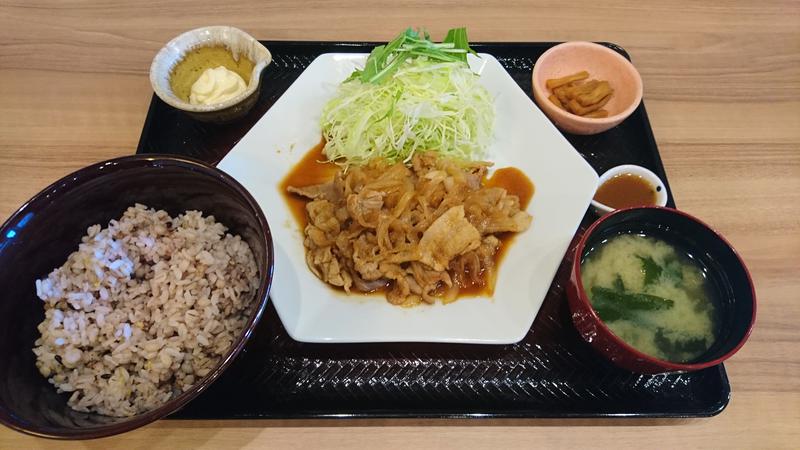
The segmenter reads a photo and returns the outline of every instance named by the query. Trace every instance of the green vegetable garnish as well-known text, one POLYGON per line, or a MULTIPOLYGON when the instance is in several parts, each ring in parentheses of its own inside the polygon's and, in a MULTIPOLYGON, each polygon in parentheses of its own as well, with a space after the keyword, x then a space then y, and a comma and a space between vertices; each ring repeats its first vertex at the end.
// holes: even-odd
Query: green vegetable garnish
POLYGON ((357 70, 339 86, 337 93, 322 109, 321 126, 326 143, 324 152, 328 159, 342 165, 362 164, 375 157, 385 158, 392 162, 408 163, 417 151, 430 151, 445 157, 463 160, 479 160, 491 138, 495 112, 491 95, 479 82, 479 75, 473 73, 466 61, 468 53, 475 53, 469 48, 465 28, 450 30, 442 43, 433 43, 428 35, 408 29, 391 42, 375 48, 370 55, 363 70, 357 70))
POLYGON ((618 276, 614 283, 616 288, 610 289, 598 286, 592 287, 591 291, 592 295, 591 298, 593 307, 597 313, 604 322, 609 322, 623 319, 641 323, 644 319, 638 312, 666 309, 672 308, 675 303, 671 300, 652 295, 639 293, 624 293, 624 286, 620 277, 618 276))
POLYGON ((660 276, 662 271, 662 267, 657 264, 653 259, 653 258, 649 256, 645 258, 637 255, 636 257, 641 261, 642 265, 642 270, 644 274, 644 285, 647 286, 651 284, 657 280, 660 276))
POLYGON ((392 41, 384 45, 376 47, 370 54, 363 70, 355 70, 347 80, 358 79, 365 83, 381 83, 393 75, 407 59, 423 56, 432 61, 451 62, 461 62, 466 64, 468 53, 477 54, 469 47, 466 29, 462 27, 449 30, 444 40, 439 44, 432 42, 427 32, 421 34, 410 27, 392 41))
POLYGON ((610 289, 598 286, 594 286, 591 290, 592 294, 591 298, 594 306, 603 307, 611 305, 627 310, 655 310, 668 309, 674 307, 674 301, 653 295, 640 293, 623 293, 610 289))
POLYGON ((684 361, 687 354, 696 356, 708 348, 705 337, 691 337, 683 339, 677 338, 671 339, 667 337, 662 329, 658 329, 655 335, 654 342, 663 353, 667 355, 667 359, 674 361, 684 361))
POLYGON ((613 287, 615 291, 620 292, 625 292, 625 288, 624 283, 620 275, 618 273, 613 283, 613 287))
POLYGON ((683 281, 683 274, 681 266, 679 262, 675 261, 670 261, 665 264, 663 272, 664 275, 667 279, 672 281, 677 284, 683 281))
POLYGON ((634 316, 632 312, 622 309, 615 305, 611 304, 605 304, 601 305, 595 305, 594 308, 597 313, 601 319, 605 322, 609 322, 624 319, 633 320, 634 316))

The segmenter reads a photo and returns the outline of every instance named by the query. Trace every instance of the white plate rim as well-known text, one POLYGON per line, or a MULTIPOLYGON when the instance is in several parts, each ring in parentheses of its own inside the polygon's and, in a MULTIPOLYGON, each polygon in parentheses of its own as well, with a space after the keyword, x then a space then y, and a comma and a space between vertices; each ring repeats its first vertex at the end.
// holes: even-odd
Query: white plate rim
MULTIPOLYGON (((304 145, 286 139, 287 134, 279 127, 285 118, 291 116, 294 101, 303 104, 319 104, 322 100, 299 90, 308 88, 332 94, 335 87, 367 54, 327 53, 317 57, 218 165, 250 190, 265 212, 275 238, 276 264, 271 297, 286 331, 295 341, 315 343, 422 342, 484 344, 511 344, 519 341, 528 334, 549 287, 597 187, 598 175, 538 108, 496 59, 488 54, 480 54, 480 58, 470 57, 470 64, 476 72, 483 74, 482 79, 491 76, 492 83, 501 83, 498 108, 504 108, 507 103, 513 103, 513 112, 530 117, 545 135, 549 144, 558 147, 557 161, 573 170, 571 184, 563 189, 576 188, 579 192, 571 193, 573 201, 570 219, 563 224, 563 233, 558 235, 558 242, 545 249, 551 252, 542 271, 531 282, 535 283, 541 299, 524 314, 499 314, 503 308, 477 308, 473 304, 484 299, 463 299, 448 305, 425 306, 409 309, 391 306, 383 299, 347 298, 327 287, 312 275, 306 266, 296 267, 296 241, 286 242, 285 224, 281 218, 276 222, 271 216, 285 218, 285 214, 277 214, 275 197, 281 197, 276 188, 284 176, 268 177, 274 185, 274 192, 268 193, 269 184, 254 177, 254 164, 287 160, 297 162, 311 146, 307 135, 304 145), (387 315, 401 321, 426 321, 425 316, 443 316, 442 311, 447 311, 448 320, 478 313, 506 322, 478 329, 471 333, 442 331, 424 332, 408 332, 358 333, 319 331, 320 325, 328 318, 335 317, 341 308, 366 313, 372 319, 386 319, 385 314, 376 315, 371 305, 377 301, 389 306, 392 312, 387 315), (330 293, 327 304, 318 304, 309 312, 303 314, 296 309, 308 306, 301 300, 298 305, 287 302, 290 291, 284 283, 292 270, 303 278, 303 283, 318 283, 330 293), (315 79, 319 70, 334 68, 336 77, 315 79), (295 259, 295 264, 286 264, 290 252, 295 259), (270 152, 271 161, 263 152, 270 152)), ((531 178, 537 188, 528 210, 535 209, 536 202, 541 201, 540 180, 531 178)), ((498 163, 496 167, 515 164, 502 164, 503 156, 490 146, 490 159, 498 163)), ((507 269, 508 254, 499 269, 498 285, 507 269)), ((534 233, 541 220, 534 213, 534 225, 526 233, 534 233)), ((521 244, 519 236, 507 253, 511 253, 521 244)), ((315 133, 319 141, 319 126, 314 131, 305 130, 300 133, 315 133)), ((499 139, 505 145, 517 145, 504 141, 502 135, 499 139)), ((496 307, 497 299, 488 301, 496 307)), ((391 327, 396 321, 384 325, 391 327)), ((518 283, 524 287, 524 280, 518 283)))

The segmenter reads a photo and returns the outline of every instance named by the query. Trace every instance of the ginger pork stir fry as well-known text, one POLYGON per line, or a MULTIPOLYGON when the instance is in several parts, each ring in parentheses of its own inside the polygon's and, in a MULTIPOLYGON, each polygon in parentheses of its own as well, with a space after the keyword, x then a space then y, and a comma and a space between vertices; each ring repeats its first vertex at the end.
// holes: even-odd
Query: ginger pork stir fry
POLYGON ((482 283, 493 278, 494 257, 501 244, 497 233, 525 231, 530 225, 532 217, 520 208, 519 198, 498 187, 484 187, 483 183, 489 163, 482 162, 462 163, 426 154, 413 156, 411 167, 378 160, 339 171, 331 182, 305 187, 289 187, 289 191, 312 200, 306 205, 309 221, 305 231, 306 260, 311 271, 323 281, 348 291, 369 292, 385 288, 389 302, 396 304, 434 303, 437 296, 446 303, 455 299, 460 288, 482 283))

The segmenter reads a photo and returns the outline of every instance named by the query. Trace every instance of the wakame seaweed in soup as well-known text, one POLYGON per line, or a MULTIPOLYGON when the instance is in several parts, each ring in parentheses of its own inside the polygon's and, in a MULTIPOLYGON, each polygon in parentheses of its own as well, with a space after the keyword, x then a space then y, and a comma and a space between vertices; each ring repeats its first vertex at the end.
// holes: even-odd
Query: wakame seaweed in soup
POLYGON ((635 234, 621 234, 599 244, 586 255, 581 268, 583 286, 599 316, 616 335, 637 350, 657 358, 680 363, 690 362, 707 351, 716 338, 716 293, 702 266, 676 247, 662 240, 653 237, 635 234))

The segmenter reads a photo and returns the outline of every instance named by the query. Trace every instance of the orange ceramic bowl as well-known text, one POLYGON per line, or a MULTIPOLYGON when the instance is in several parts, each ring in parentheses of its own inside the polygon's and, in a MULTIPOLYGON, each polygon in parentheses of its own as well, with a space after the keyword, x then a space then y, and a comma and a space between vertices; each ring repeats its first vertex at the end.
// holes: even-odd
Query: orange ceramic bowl
POLYGON ((588 135, 600 133, 617 125, 627 118, 637 107, 641 101, 643 92, 642 80, 638 72, 627 59, 615 51, 605 46, 589 42, 574 41, 556 45, 541 55, 534 65, 532 77, 532 83, 535 100, 542 110, 558 127, 567 132, 575 134, 588 135), (558 78, 578 72, 588 70, 590 79, 607 80, 614 90, 613 96, 604 107, 609 112, 609 116, 604 118, 585 118, 568 112, 557 107, 548 98, 551 93, 546 86, 546 80, 558 78))

